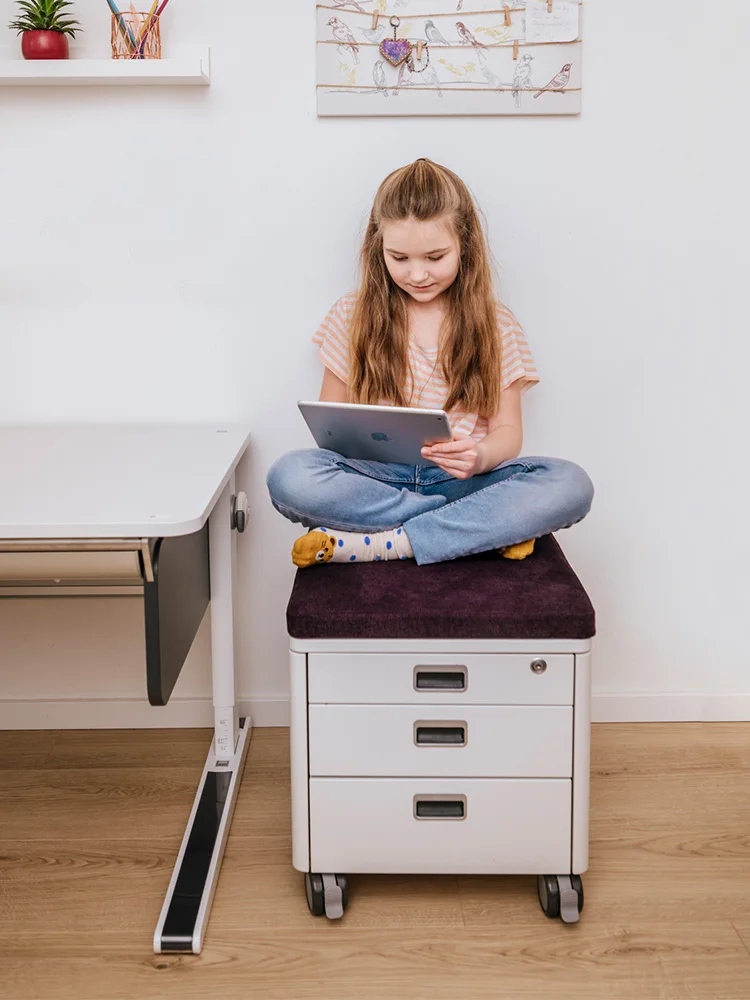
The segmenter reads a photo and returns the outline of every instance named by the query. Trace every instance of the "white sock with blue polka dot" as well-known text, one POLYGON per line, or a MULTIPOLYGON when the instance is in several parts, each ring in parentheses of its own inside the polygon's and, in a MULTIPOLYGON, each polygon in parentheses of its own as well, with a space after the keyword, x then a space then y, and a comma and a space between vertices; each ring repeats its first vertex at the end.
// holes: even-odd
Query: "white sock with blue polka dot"
POLYGON ((321 527, 317 529, 336 538, 336 543, 331 561, 338 562, 405 560, 413 557, 413 551, 405 531, 402 527, 376 532, 365 533, 340 531, 321 527))

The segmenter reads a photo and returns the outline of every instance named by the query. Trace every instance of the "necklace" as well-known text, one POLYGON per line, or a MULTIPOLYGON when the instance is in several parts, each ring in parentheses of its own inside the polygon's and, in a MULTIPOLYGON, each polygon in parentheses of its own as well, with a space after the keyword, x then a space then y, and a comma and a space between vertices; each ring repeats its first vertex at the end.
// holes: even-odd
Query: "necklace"
MULTIPOLYGON (((437 355, 430 371, 426 379, 418 391, 416 398, 420 400, 424 390, 431 380, 437 368, 440 359, 439 348, 437 354, 437 355)), ((415 342, 416 347, 429 362, 430 358, 426 351, 422 346, 415 342)), ((412 392, 412 398, 414 398, 414 394, 412 392)))

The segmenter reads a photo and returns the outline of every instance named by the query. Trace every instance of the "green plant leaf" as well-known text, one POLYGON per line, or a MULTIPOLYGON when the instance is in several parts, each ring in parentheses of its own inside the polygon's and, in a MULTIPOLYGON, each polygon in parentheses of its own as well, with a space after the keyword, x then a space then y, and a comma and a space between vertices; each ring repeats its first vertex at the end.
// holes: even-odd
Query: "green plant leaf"
POLYGON ((76 32, 82 30, 78 21, 68 16, 68 9, 74 6, 72 0, 16 0, 17 5, 20 9, 21 16, 9 24, 9 28, 19 33, 36 30, 53 30, 75 37, 76 32))

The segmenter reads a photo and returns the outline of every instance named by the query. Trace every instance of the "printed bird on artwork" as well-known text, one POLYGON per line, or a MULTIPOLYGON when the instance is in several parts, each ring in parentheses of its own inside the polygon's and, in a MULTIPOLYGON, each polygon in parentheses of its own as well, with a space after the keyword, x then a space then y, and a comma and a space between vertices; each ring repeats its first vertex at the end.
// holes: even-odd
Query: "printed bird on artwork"
POLYGON ((478 58, 480 72, 484 78, 488 88, 499 89, 502 85, 500 80, 489 67, 486 54, 480 50, 477 54, 478 58))
POLYGON ((516 108, 520 109, 522 105, 522 91, 528 89, 531 85, 531 63, 533 56, 528 53, 524 53, 517 62, 513 78, 513 96, 515 100, 516 108))
POLYGON ((337 17, 333 17, 328 20, 327 25, 331 27, 334 39, 342 44, 338 46, 338 52, 345 54, 348 50, 352 55, 355 63, 359 63, 359 49, 353 34, 348 26, 337 17))
POLYGON ((386 29, 386 24, 381 24, 376 28, 358 29, 360 32, 368 42, 377 44, 381 40, 386 29))
POLYGON ((561 91, 568 84, 572 64, 565 64, 559 72, 542 88, 538 92, 534 94, 534 100, 546 91, 561 91))
POLYGON ((437 91, 439 98, 443 96, 438 75, 435 66, 428 66, 419 76, 419 86, 430 87, 434 87, 437 91))
POLYGON ((373 68, 373 80, 378 91, 383 94, 384 97, 388 98, 388 93, 383 60, 377 60, 373 68))
POLYGON ((463 44, 469 44, 479 48, 486 48, 487 46, 483 43, 477 40, 470 30, 465 25, 463 22, 456 22, 456 28, 463 44))
POLYGON ((400 89, 405 86, 409 87, 411 74, 407 60, 400 65, 397 82, 393 94, 394 97, 398 96, 400 89), (409 77, 406 76, 408 72, 409 77))
POLYGON ((428 41, 435 44, 447 45, 449 44, 437 27, 435 26, 433 21, 429 19, 425 21, 425 35, 428 41))

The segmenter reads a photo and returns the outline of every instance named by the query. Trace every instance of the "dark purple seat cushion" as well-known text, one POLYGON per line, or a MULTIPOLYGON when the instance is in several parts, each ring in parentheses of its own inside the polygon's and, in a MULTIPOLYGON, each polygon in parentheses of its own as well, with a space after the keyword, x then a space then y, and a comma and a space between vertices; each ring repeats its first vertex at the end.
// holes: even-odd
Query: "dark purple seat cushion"
POLYGON ((496 638, 500 639, 589 638, 595 634, 595 614, 590 600, 555 539, 550 535, 537 540, 534 554, 521 562, 503 559, 494 552, 443 563, 419 567, 413 560, 349 565, 332 564, 298 571, 287 610, 288 634, 299 639, 343 638, 496 638))

